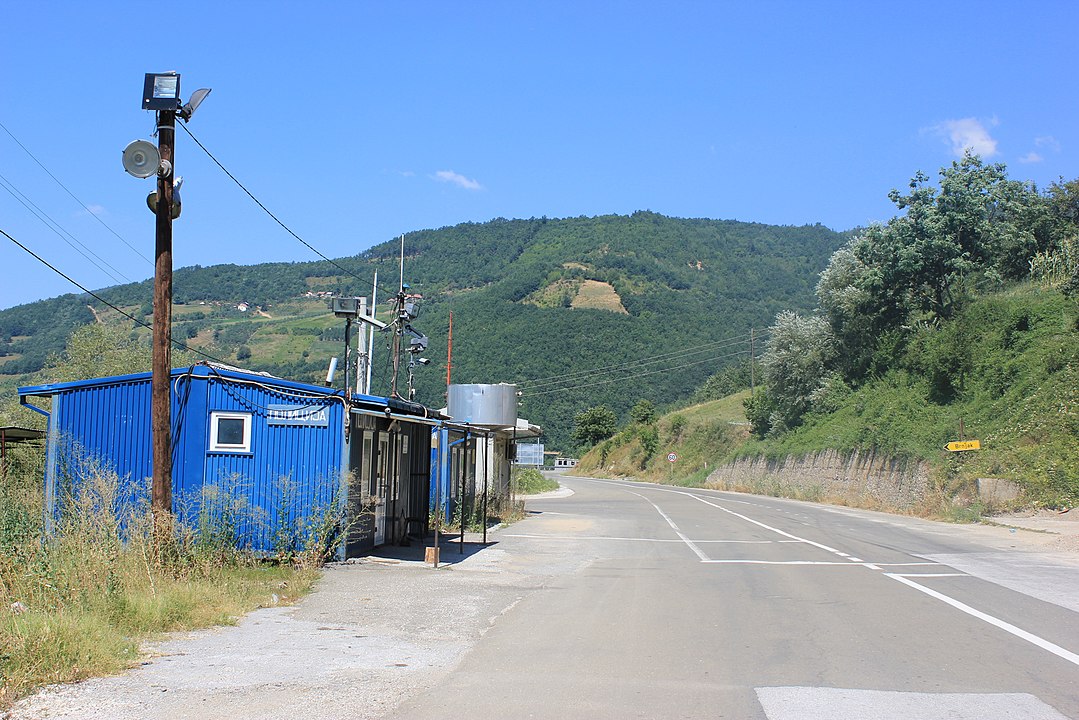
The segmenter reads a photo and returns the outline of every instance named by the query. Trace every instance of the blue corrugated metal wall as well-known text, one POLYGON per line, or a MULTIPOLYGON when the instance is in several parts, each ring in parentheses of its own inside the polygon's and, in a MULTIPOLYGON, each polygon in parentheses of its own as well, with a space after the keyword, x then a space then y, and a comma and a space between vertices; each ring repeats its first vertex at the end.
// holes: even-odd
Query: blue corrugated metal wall
MULTIPOLYGON (((242 546, 261 552, 293 549, 311 527, 325 519, 342 488, 341 469, 344 447, 343 405, 337 396, 319 394, 320 389, 264 378, 254 380, 197 366, 189 372, 174 371, 171 398, 173 433, 173 507, 180 521, 195 529, 201 517, 228 514, 242 546), (251 452, 214 452, 209 450, 210 416, 216 410, 251 414, 251 452), (325 406, 329 417, 325 426, 268 424, 268 404, 325 406)), ((147 502, 152 466, 150 377, 145 374, 24 389, 27 394, 52 397, 50 437, 56 436, 57 447, 49 449, 60 459, 51 471, 60 485, 49 500, 54 513, 70 488, 63 483, 78 482, 82 472, 93 464, 115 471, 120 480, 118 503, 147 502)))
POLYGON ((147 496, 152 469, 150 437, 150 385, 146 382, 127 380, 107 386, 75 386, 55 395, 51 422, 55 424, 58 461, 62 464, 57 470, 57 501, 73 490, 70 482, 78 482, 96 467, 115 470, 119 478, 118 501, 125 503, 147 496))
POLYGON ((339 499, 343 437, 343 404, 333 399, 301 400, 294 395, 275 391, 268 387, 234 383, 226 379, 210 382, 204 421, 208 432, 210 414, 215 411, 250 413, 253 419, 250 453, 206 451, 205 483, 238 498, 245 498, 253 513, 243 525, 243 536, 257 550, 296 549, 287 545, 297 539, 297 533, 326 516, 339 499), (326 427, 267 424, 267 406, 271 404, 308 405, 326 406, 329 417, 326 427))

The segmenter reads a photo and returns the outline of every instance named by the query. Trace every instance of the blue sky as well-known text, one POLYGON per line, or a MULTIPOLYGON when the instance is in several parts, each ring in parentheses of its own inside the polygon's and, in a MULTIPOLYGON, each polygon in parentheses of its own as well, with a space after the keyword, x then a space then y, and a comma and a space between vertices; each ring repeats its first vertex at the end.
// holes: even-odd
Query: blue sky
MULTIPOLYGON (((921 169, 933 176, 969 146, 1039 186, 1079 176, 1079 102, 1075 87, 1079 3, 1069 2, 510 2, 200 2, 4 2, 0 47, 0 124, 0 207, 0 228, 91 289, 151 277, 154 225, 144 201, 152 183, 125 175, 119 157, 130 140, 150 137, 154 118, 139 106, 144 72, 179 70, 184 97, 200 86, 214 89, 191 122, 191 131, 286 224, 329 257, 347 256, 411 230, 508 217, 626 214, 643 208, 670 215, 799 225, 820 222, 839 231, 894 215, 886 194, 921 169), (8 191, 20 193, 63 230, 54 233, 8 191), (19 147, 12 134, 80 200, 81 206, 19 147)), ((182 131, 177 130, 177 171, 184 177, 182 217, 174 226, 174 266, 318 259, 255 206, 182 131)), ((0 236, 0 309, 76 289, 0 236)))

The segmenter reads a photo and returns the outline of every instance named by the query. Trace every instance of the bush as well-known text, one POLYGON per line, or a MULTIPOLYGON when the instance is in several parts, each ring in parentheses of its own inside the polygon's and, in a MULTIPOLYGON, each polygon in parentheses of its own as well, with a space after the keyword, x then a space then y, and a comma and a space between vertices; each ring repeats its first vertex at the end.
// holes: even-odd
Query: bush
POLYGON ((512 480, 518 494, 529 495, 550 491, 558 489, 559 485, 556 481, 546 477, 540 471, 530 468, 514 468, 512 480))

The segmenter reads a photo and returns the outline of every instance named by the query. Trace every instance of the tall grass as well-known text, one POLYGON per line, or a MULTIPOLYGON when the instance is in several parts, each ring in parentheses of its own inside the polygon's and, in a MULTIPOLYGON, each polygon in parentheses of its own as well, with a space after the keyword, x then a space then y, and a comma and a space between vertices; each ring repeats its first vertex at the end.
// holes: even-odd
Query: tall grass
POLYGON ((140 642, 155 633, 233 623, 244 613, 259 606, 290 602, 309 590, 317 576, 314 564, 266 563, 236 549, 235 535, 221 519, 238 518, 244 509, 216 488, 208 488, 195 527, 177 526, 174 541, 164 553, 154 541, 152 515, 146 504, 118 502, 121 483, 114 473, 91 465, 82 466, 78 490, 64 496, 52 536, 44 537, 40 459, 22 459, 0 481, 0 709, 41 684, 73 681, 123 670, 137 660, 140 642))

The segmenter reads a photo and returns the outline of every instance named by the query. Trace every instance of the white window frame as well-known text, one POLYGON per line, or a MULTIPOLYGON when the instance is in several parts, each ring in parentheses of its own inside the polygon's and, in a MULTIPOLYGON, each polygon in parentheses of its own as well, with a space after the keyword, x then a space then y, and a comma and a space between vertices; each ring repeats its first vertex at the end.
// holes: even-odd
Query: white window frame
POLYGON ((209 451, 214 452, 251 453, 252 417, 251 413, 246 413, 219 411, 212 411, 210 419, 209 451), (241 445, 218 443, 219 421, 223 419, 234 420, 243 420, 243 440, 241 445))

